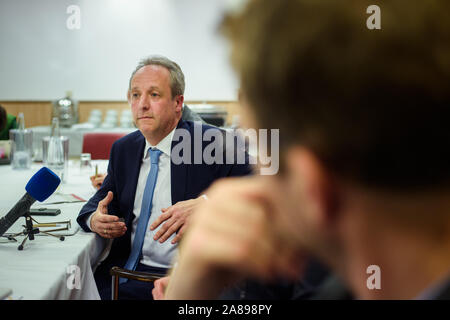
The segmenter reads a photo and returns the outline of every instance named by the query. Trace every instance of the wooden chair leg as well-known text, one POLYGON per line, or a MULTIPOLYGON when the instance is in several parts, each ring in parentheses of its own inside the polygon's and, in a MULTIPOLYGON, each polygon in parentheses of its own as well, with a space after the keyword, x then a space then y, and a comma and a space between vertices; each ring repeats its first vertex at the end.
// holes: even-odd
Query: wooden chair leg
POLYGON ((116 275, 115 274, 112 278, 112 300, 118 300, 119 282, 119 277, 116 275))

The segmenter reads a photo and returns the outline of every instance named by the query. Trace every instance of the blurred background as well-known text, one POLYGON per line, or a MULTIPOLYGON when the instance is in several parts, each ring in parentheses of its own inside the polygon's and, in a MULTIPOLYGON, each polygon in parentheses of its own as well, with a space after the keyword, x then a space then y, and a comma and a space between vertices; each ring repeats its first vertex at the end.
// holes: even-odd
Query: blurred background
POLYGON ((90 117, 92 109, 104 119, 115 110, 120 120, 121 112, 129 108, 125 98, 130 75, 141 58, 154 54, 164 55, 180 64, 186 78, 185 102, 190 106, 199 105, 217 106, 221 113, 225 112, 224 125, 231 125, 234 115, 238 114, 237 94, 238 84, 229 63, 227 44, 216 30, 225 10, 236 10, 245 1, 237 0, 192 0, 188 1, 168 0, 14 0, 0 0, 0 71, 0 103, 12 116, 24 112, 26 127, 51 126, 53 102, 69 96, 77 102, 78 123, 86 123, 90 117))

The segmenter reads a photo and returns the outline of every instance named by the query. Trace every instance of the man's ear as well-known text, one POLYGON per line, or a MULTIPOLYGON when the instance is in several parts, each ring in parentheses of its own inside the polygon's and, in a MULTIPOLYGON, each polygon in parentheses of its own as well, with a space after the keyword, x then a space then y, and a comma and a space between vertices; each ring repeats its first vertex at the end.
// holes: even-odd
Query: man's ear
POLYGON ((184 96, 182 95, 177 95, 175 98, 176 105, 175 108, 176 112, 180 112, 181 114, 182 110, 184 101, 184 96))
POLYGON ((314 224, 314 227, 323 230, 333 228, 338 211, 338 202, 339 204, 338 190, 330 173, 320 160, 314 153, 307 149, 302 147, 292 147, 287 154, 287 159, 289 174, 292 178, 296 180, 297 190, 299 198, 305 201, 308 208, 307 212, 309 223, 314 224))

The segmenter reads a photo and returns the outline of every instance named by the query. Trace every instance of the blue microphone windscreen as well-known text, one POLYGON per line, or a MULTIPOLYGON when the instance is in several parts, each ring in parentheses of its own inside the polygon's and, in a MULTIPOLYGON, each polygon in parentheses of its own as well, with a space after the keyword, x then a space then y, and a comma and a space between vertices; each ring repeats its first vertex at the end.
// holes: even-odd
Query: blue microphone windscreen
POLYGON ((25 188, 28 193, 35 199, 41 202, 46 200, 57 188, 60 183, 60 178, 53 172, 46 167, 42 167, 37 173, 35 173, 32 177, 27 184, 25 188))

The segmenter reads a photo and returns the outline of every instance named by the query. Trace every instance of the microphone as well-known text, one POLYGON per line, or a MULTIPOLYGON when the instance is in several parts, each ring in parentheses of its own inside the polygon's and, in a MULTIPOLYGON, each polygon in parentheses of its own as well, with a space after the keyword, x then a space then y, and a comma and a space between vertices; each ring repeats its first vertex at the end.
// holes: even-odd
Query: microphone
POLYGON ((41 202, 46 200, 56 189, 60 183, 60 178, 53 172, 46 167, 42 167, 38 172, 34 174, 28 182, 25 188, 26 192, 25 194, 6 215, 5 217, 0 218, 0 237, 4 234, 18 218, 25 215, 29 210, 32 204, 37 200, 41 202))

